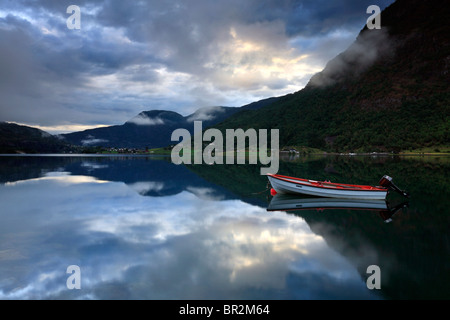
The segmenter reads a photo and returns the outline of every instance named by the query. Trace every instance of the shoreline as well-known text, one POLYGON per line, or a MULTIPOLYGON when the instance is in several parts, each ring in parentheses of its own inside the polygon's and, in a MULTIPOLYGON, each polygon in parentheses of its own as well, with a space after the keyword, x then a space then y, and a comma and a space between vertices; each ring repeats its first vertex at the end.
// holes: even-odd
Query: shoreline
MULTIPOLYGON (((32 156, 54 156, 81 157, 122 156, 171 156, 170 152, 166 153, 149 152, 147 153, 13 153, 1 154, 0 152, 0 157, 25 156, 23 157, 32 156)), ((412 152, 402 153, 337 153, 326 152, 320 153, 295 153, 287 151, 280 151, 279 154, 285 156, 345 156, 349 157, 354 156, 378 156, 382 157, 395 156, 450 156, 450 153, 414 153, 412 152)))

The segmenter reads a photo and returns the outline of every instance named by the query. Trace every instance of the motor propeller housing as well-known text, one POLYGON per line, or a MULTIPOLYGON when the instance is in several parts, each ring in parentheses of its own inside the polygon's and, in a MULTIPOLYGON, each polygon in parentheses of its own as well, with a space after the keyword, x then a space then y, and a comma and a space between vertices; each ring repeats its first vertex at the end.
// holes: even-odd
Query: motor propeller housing
POLYGON ((383 176, 379 182, 379 185, 384 187, 395 191, 406 197, 409 197, 409 194, 405 191, 398 188, 392 181, 393 180, 391 176, 386 175, 384 176, 383 176))

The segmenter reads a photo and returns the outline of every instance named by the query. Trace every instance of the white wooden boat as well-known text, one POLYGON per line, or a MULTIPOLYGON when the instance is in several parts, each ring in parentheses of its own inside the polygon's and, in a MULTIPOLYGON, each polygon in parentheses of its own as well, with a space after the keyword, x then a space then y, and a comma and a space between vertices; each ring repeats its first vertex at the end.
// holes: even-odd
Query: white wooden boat
POLYGON ((300 194, 312 196, 335 198, 356 199, 386 199, 389 190, 386 186, 381 186, 355 185, 349 184, 335 183, 324 181, 318 181, 298 178, 274 174, 268 174, 267 176, 272 187, 277 193, 300 194))

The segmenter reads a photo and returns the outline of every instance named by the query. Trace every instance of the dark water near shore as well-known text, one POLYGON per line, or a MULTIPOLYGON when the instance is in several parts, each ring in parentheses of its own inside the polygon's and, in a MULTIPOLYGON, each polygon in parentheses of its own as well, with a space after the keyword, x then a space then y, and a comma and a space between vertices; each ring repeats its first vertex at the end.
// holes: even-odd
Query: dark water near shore
POLYGON ((287 158, 280 163, 279 173, 318 180, 325 179, 342 183, 375 184, 385 174, 391 175, 398 186, 408 190, 412 196, 407 200, 398 195, 390 194, 384 208, 363 208, 351 203, 352 208, 327 208, 324 202, 307 209, 303 198, 294 210, 282 207, 274 211, 267 210, 272 198, 267 190, 267 178, 259 175, 259 166, 209 166, 205 165, 175 166, 165 157, 89 156, 0 156, 0 299, 337 299, 450 299, 449 177, 450 157, 309 157, 287 158), (80 266, 81 289, 68 289, 66 282, 70 274, 65 272, 70 265, 80 266), (381 289, 368 289, 366 281, 370 275, 366 269, 373 264, 380 267, 381 289))

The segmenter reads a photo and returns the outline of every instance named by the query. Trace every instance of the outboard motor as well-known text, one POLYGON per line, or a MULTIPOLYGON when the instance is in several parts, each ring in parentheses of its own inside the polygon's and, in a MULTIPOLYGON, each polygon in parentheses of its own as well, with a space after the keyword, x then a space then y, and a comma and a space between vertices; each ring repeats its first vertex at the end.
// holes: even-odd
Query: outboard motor
POLYGON ((400 189, 392 182, 392 178, 389 176, 386 175, 382 177, 379 183, 379 185, 384 187, 395 191, 401 194, 406 197, 409 197, 409 195, 407 192, 400 189))

